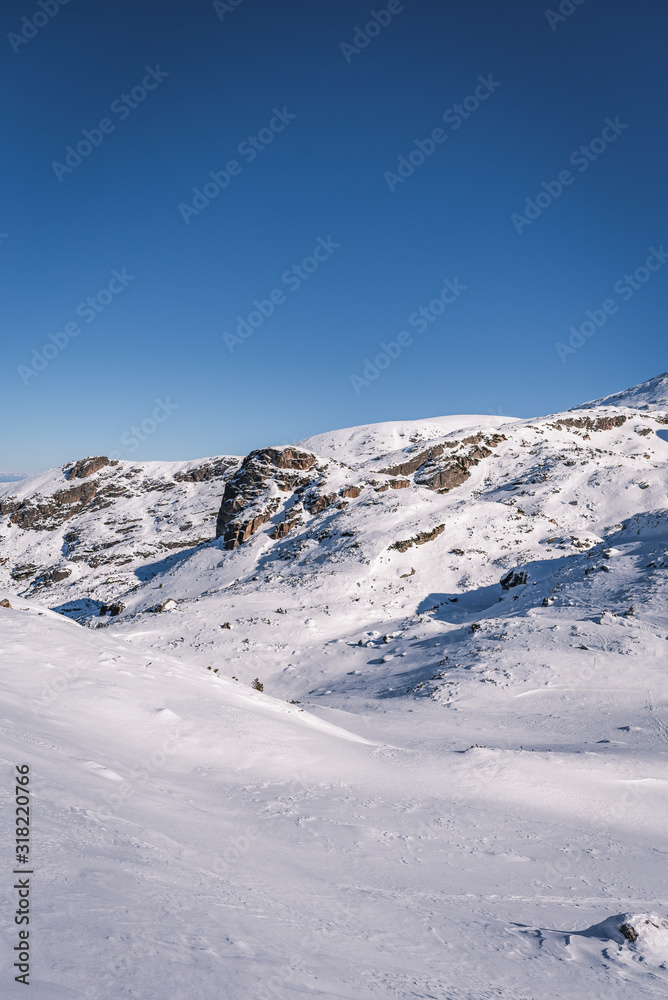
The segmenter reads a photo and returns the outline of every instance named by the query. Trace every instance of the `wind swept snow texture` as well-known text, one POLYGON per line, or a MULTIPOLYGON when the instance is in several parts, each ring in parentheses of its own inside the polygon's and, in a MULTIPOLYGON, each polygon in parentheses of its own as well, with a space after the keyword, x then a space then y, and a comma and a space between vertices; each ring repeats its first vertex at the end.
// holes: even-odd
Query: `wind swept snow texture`
MULTIPOLYGON (((441 1000, 621 1000, 665 997, 668 990, 668 893, 665 852, 668 728, 668 411, 659 394, 662 377, 626 393, 619 406, 610 402, 531 420, 474 416, 381 424, 318 435, 293 446, 195 462, 79 464, 84 478, 68 477, 73 465, 1 487, 0 600, 1 697, 0 750, 6 765, 5 808, 9 811, 12 765, 30 763, 34 790, 33 851, 35 895, 33 993, 38 1000, 226 998, 437 998, 441 1000), (214 534, 221 509, 245 528, 233 548, 214 534)), ((3 909, 3 975, 12 995, 13 914, 3 909)))

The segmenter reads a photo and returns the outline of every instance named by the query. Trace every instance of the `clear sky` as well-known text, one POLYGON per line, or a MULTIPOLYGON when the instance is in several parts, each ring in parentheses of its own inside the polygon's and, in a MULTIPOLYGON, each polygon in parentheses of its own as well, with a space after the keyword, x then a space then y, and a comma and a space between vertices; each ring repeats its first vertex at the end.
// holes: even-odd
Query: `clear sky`
POLYGON ((6 0, 0 13, 6 147, 0 166, 4 196, 0 230, 2 290, 1 470, 33 472, 93 453, 141 459, 181 459, 236 452, 359 423, 473 412, 524 416, 554 412, 641 381, 667 369, 665 317, 668 302, 666 160, 665 44, 668 10, 654 0, 562 0, 549 6, 547 0, 402 0, 279 0, 95 0, 6 0))

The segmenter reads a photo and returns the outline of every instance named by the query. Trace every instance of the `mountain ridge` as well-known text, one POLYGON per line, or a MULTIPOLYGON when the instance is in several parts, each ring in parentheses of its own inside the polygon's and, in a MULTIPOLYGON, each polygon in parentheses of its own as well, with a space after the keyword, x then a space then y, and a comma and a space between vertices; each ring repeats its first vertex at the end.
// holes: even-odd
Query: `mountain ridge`
POLYGON ((39 796, 40 907, 48 917, 41 932, 38 1000, 154 994, 169 975, 168 991, 207 997, 223 973, 230 996, 256 996, 261 981, 267 995, 390 996, 488 997, 491 967, 498 998, 553 996, 656 1000, 667 992, 668 926, 661 851, 668 751, 668 411, 605 404, 532 419, 458 417, 348 429, 248 454, 174 463, 132 463, 94 455, 0 490, 0 641, 3 759, 29 762, 39 796), (96 971, 70 970, 59 925, 67 928, 96 971))
MULTIPOLYGON (((256 450, 245 456, 221 456, 193 461, 135 463, 104 458, 83 460, 0 488, 0 514, 6 519, 0 541, 0 586, 74 609, 88 608, 84 619, 111 601, 135 606, 139 595, 158 601, 151 580, 185 563, 209 560, 210 547, 221 550, 221 579, 258 561, 311 566, 313 556, 306 551, 316 544, 320 560, 364 580, 363 558, 391 560, 388 550, 423 552, 427 536, 442 524, 460 524, 469 535, 482 531, 475 510, 492 516, 496 534, 508 525, 508 499, 520 490, 514 483, 537 486, 543 510, 560 514, 530 522, 532 537, 549 538, 549 529, 534 533, 537 526, 552 523, 566 539, 587 533, 592 516, 583 509, 573 510, 551 500, 547 479, 559 478, 558 492, 567 491, 571 506, 598 504, 601 485, 586 485, 592 474, 607 480, 606 492, 614 494, 621 481, 634 490, 641 510, 665 507, 664 465, 666 412, 586 404, 578 409, 531 420, 497 416, 447 417, 355 427, 307 438, 293 445, 256 450), (383 516, 383 538, 374 533, 365 513, 383 516)), ((485 586, 492 582, 491 566, 508 569, 539 554, 533 543, 524 555, 518 530, 510 546, 517 556, 478 559, 474 574, 485 586)), ((625 394, 647 401, 652 392, 659 401, 668 376, 660 376, 625 394)), ((638 510, 619 501, 613 503, 616 521, 638 510)))
POLYGON ((602 406, 624 406, 637 409, 659 409, 668 407, 668 372, 665 372, 635 386, 592 401, 581 404, 574 409, 584 409, 602 406))

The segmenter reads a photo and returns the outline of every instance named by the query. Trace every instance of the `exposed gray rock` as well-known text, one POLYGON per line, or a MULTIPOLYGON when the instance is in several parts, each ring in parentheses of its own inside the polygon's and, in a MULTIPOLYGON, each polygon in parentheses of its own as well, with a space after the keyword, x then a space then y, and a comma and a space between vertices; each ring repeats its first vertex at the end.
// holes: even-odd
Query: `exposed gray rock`
POLYGON ((507 590, 514 587, 526 584, 528 580, 528 574, 525 572, 510 571, 500 582, 502 589, 507 590))
POLYGON ((226 549, 234 549, 253 535, 278 509, 279 501, 270 495, 269 487, 273 482, 282 492, 290 492, 302 479, 301 474, 315 467, 317 459, 314 455, 291 447, 281 450, 270 448, 253 451, 243 461, 239 469, 226 484, 216 526, 216 538, 223 537, 226 549))
POLYGON ((445 524, 440 524, 430 531, 422 532, 412 538, 405 540, 396 542, 389 546, 389 550, 396 550, 402 553, 414 545, 419 546, 433 540, 441 534, 445 529, 445 524))
POLYGON ((86 478, 108 465, 113 464, 119 464, 116 462, 112 463, 106 456, 98 456, 84 459, 77 462, 69 469, 65 473, 68 480, 80 478, 86 478))
POLYGON ((173 478, 178 482, 200 482, 223 478, 229 473, 230 469, 234 468, 238 460, 225 458, 213 463, 207 463, 189 470, 175 473, 173 478))
POLYGON ((125 608, 125 604, 121 602, 115 602, 108 604, 102 604, 99 613, 101 617, 108 615, 114 617, 120 615, 125 608))

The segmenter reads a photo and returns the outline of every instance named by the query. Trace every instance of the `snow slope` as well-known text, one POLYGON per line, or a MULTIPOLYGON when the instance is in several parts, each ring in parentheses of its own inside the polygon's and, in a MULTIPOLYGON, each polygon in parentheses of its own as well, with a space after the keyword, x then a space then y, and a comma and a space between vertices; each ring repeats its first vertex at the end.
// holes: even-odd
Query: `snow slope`
POLYGON ((592 408, 600 406, 624 406, 637 409, 668 409, 668 371, 632 388, 583 404, 579 408, 592 408))
MULTIPOLYGON (((629 945, 618 932, 623 922, 668 907, 668 893, 662 888, 666 737, 648 693, 663 706, 668 685, 658 663, 647 662, 621 691, 614 656, 604 658, 593 681, 564 653, 550 656, 556 675, 544 690, 506 693, 499 705, 485 696, 454 722, 432 701, 415 706, 421 718, 388 707, 377 721, 363 715, 356 729, 393 732, 394 745, 351 738, 354 714, 329 711, 339 728, 170 656, 148 659, 139 641, 95 633, 20 602, 2 617, 2 756, 7 771, 16 762, 29 762, 33 777, 34 994, 40 1000, 121 997, 211 997, 223 975, 226 998, 278 996, 511 998, 659 997, 667 988, 665 931, 629 945), (481 747, 467 749, 475 735, 481 747)), ((11 913, 3 912, 3 937, 12 941, 11 913)))
POLYGON ((367 425, 319 434, 299 441, 296 446, 328 458, 340 459, 353 467, 361 466, 378 455, 385 455, 399 451, 407 446, 436 441, 451 433, 469 432, 481 429, 495 429, 506 423, 514 422, 517 418, 482 415, 452 415, 425 420, 405 421, 393 421, 367 425))
POLYGON ((14 608, 0 608, 2 711, 0 746, 5 764, 31 763, 36 796, 35 867, 40 896, 33 992, 38 997, 211 997, 224 981, 225 997, 434 997, 443 1000, 664 997, 668 983, 665 795, 668 784, 668 416, 659 404, 650 409, 607 405, 525 421, 502 418, 445 418, 337 431, 298 443, 301 451, 185 463, 106 466, 82 480, 94 484, 73 512, 54 496, 73 487, 63 469, 3 491, 2 587, 14 608), (222 496, 250 536, 238 545, 212 535, 222 496), (124 604, 118 615, 99 615, 102 603, 124 604), (67 950, 70 939, 81 941, 81 956, 67 950), (248 687, 255 676, 265 684, 262 694, 248 687))

